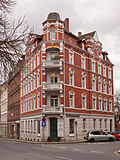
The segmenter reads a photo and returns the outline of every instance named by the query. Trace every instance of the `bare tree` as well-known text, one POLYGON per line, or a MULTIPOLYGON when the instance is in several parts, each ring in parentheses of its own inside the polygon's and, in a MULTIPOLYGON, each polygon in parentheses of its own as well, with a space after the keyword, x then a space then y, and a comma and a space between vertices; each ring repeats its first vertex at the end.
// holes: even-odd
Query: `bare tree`
POLYGON ((26 22, 24 17, 19 19, 16 23, 15 21, 7 17, 10 17, 9 14, 12 10, 15 4, 15 1, 13 0, 0 0, 0 37, 0 81, 6 80, 10 71, 14 71, 16 68, 17 61, 20 59, 23 54, 23 50, 25 45, 28 28, 28 26, 26 22))

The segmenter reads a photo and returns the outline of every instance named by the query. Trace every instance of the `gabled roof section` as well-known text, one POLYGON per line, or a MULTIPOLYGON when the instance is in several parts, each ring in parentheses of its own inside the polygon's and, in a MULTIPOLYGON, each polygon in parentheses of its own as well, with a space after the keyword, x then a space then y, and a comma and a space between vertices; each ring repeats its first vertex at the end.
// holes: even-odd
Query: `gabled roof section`
POLYGON ((86 39, 87 36, 94 37, 92 38, 97 37, 97 35, 96 31, 94 31, 86 34, 81 35, 79 38, 80 41, 84 39, 86 39))

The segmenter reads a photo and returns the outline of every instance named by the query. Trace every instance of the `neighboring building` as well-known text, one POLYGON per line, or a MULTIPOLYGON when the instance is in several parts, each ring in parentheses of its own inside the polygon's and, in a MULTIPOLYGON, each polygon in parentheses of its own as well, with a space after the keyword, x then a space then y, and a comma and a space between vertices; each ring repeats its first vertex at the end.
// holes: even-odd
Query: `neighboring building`
POLYGON ((1 123, 1 84, 0 86, 0 125, 1 123))
POLYGON ((21 94, 20 101, 21 105, 20 122, 21 127, 20 136, 22 139, 44 141, 49 137, 55 141, 57 137, 61 137, 61 140, 74 140, 83 138, 87 131, 93 129, 114 130, 114 119, 113 96, 113 65, 108 58, 107 52, 102 52, 102 45, 99 41, 96 31, 82 35, 80 31, 77 36, 69 32, 69 20, 67 17, 64 22, 60 18, 59 14, 54 12, 49 14, 47 20, 43 24, 43 35, 30 34, 28 38, 28 45, 26 49, 26 54, 24 67, 21 73, 21 94), (42 124, 42 120, 46 121, 46 127, 44 122, 42 124))
POLYGON ((23 57, 23 61, 19 60, 16 71, 15 72, 11 72, 9 75, 8 84, 8 137, 11 138, 18 138, 19 140, 20 132, 20 68, 23 62, 24 62, 24 58, 23 57))
POLYGON ((114 107, 115 121, 115 129, 116 131, 120 131, 120 94, 116 94, 114 98, 114 107))
POLYGON ((6 81, 1 87, 1 115, 0 130, 0 136, 4 136, 3 137, 5 136, 6 138, 7 134, 7 113, 8 99, 8 85, 6 81))

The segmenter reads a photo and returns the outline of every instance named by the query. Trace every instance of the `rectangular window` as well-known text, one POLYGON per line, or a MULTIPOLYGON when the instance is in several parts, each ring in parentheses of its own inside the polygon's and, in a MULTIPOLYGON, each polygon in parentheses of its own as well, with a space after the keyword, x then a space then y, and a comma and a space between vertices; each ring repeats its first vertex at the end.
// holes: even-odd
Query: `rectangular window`
POLYGON ((50 80, 51 83, 58 83, 58 77, 54 76, 56 77, 51 77, 50 80))
POLYGON ((101 92, 102 92, 102 81, 100 79, 98 82, 98 91, 101 92))
POLYGON ((92 106, 93 110, 96 110, 96 97, 92 97, 92 106))
POLYGON ((31 110, 33 110, 33 97, 31 97, 31 110))
POLYGON ((86 109, 86 96, 82 96, 82 109, 86 109))
POLYGON ((33 131, 33 121, 31 119, 31 134, 33 131))
POLYGON ((57 95, 53 95, 52 97, 51 95, 51 107, 58 107, 58 96, 57 95))
POLYGON ((36 96, 34 96, 34 111, 36 108, 36 96))
POLYGON ((96 129, 96 119, 93 119, 93 129, 96 129))
POLYGON ((105 98, 104 103, 104 111, 107 111, 107 100, 105 98))
POLYGON ((103 66, 103 76, 106 76, 106 68, 107 67, 103 66))
POLYGON ((37 109, 41 108, 40 107, 40 95, 38 93, 37 98, 37 109))
POLYGON ((34 119, 34 133, 36 133, 36 121, 34 119))
POLYGON ((95 72, 95 68, 96 70, 95 66, 95 62, 93 60, 92 65, 92 72, 95 72))
POLYGON ((55 31, 50 31, 50 40, 55 40, 55 31))
POLYGON ((36 67, 36 57, 34 57, 34 70, 36 67))
POLYGON ((98 64, 98 74, 101 74, 101 64, 98 64))
POLYGON ((38 119, 37 124, 37 133, 40 134, 40 121, 38 119))
POLYGON ((74 94, 72 93, 70 93, 69 98, 69 105, 70 107, 74 107, 74 94))
POLYGON ((38 52, 37 57, 37 67, 40 63, 40 54, 38 52))
POLYGON ((107 129, 107 119, 105 119, 105 129, 107 129))
POLYGON ((70 51, 69 52, 69 62, 70 64, 74 64, 74 53, 70 51))
POLYGON ((86 128, 86 119, 83 119, 83 130, 87 129, 86 128))
POLYGON ((111 69, 108 69, 108 77, 111 78, 111 69))
POLYGON ((70 72, 69 75, 69 83, 70 85, 74 85, 74 73, 70 72))
POLYGON ((102 127, 102 119, 100 119, 100 130, 102 127))
POLYGON ((109 104, 109 111, 112 112, 112 101, 110 99, 109 104))
POLYGON ((83 57, 81 57, 81 68, 85 69, 85 58, 83 57))
POLYGON ((99 110, 102 110, 102 98, 99 98, 99 110))
POLYGON ((74 119, 69 119, 69 134, 74 134, 74 119))
POLYGON ((95 91, 96 91, 96 80, 94 79, 92 79, 92 90, 95 91))
POLYGON ((86 77, 82 77, 82 88, 85 89, 86 89, 86 77))

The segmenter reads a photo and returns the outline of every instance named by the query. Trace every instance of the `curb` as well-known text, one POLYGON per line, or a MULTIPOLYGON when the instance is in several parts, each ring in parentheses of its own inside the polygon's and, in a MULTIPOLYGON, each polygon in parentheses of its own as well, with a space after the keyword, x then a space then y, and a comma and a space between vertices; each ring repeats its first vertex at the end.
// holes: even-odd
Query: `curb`
POLYGON ((74 144, 79 143, 83 143, 87 142, 83 140, 82 142, 82 140, 80 141, 66 142, 43 142, 31 141, 21 140, 17 139, 3 138, 0 137, 0 139, 6 139, 12 141, 20 142, 34 144, 74 144))

